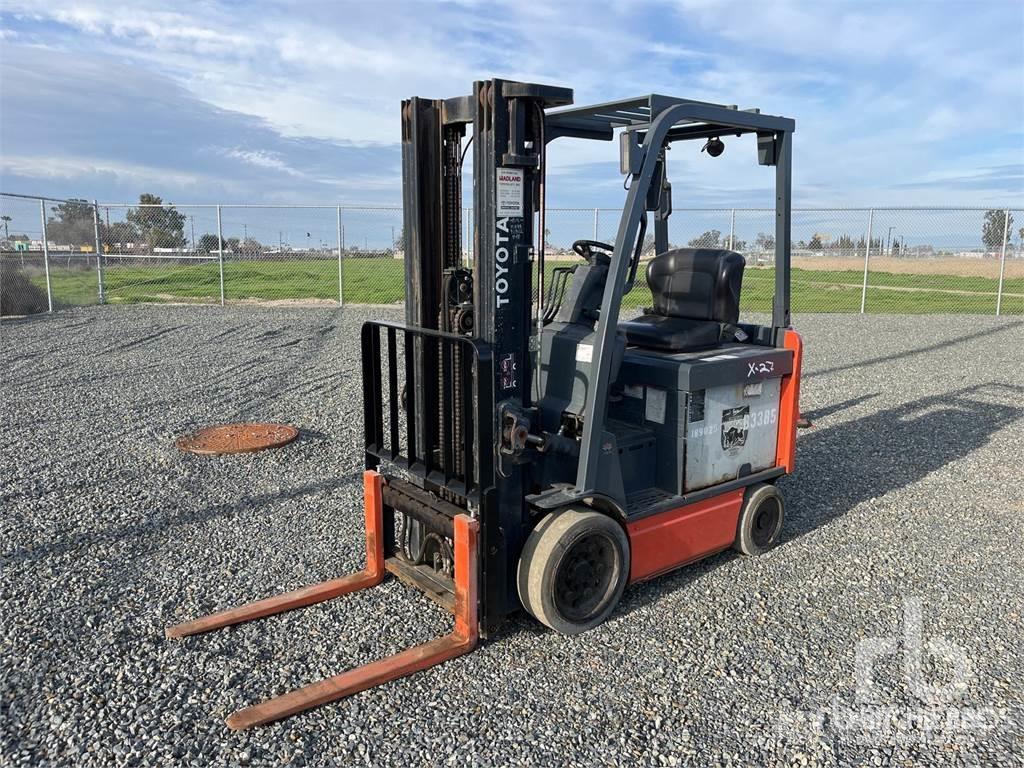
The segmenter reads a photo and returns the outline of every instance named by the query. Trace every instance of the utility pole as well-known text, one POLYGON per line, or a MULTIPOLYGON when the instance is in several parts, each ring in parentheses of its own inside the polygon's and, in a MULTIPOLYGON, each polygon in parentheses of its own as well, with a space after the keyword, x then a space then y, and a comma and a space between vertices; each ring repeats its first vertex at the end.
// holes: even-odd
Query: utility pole
POLYGON ((190 215, 191 231, 192 252, 195 253, 195 236, 194 219, 194 215, 190 215))

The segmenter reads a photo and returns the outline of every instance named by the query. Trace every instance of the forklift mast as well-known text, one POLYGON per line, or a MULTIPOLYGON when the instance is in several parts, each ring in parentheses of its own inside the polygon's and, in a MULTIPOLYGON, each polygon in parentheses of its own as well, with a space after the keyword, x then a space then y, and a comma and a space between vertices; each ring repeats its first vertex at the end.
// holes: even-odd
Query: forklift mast
MULTIPOLYGON (((473 95, 442 100, 410 99, 402 103, 402 132, 406 278, 406 322, 410 326, 463 335, 481 343, 491 359, 494 431, 499 443, 493 487, 484 490, 488 514, 481 516, 481 545, 490 555, 484 564, 481 585, 484 632, 498 625, 507 607, 516 603, 514 579, 515 556, 528 532, 528 513, 522 500, 530 492, 523 467, 508 456, 517 442, 530 428, 525 416, 531 404, 530 338, 537 333, 532 321, 533 291, 534 219, 543 185, 544 109, 573 103, 571 89, 493 79, 474 83, 473 95), (468 124, 473 128, 473 263, 468 270, 462 244, 462 166, 467 147, 462 145, 468 124)), ((416 403, 452 402, 456 415, 467 392, 458 386, 449 397, 442 389, 464 379, 468 361, 457 353, 449 363, 433 344, 417 346, 414 382, 416 403)), ((466 421, 438 419, 428 408, 420 408, 416 427, 419 445, 443 447, 472 440, 466 421)), ((492 445, 475 445, 477 453, 494 451, 492 445)), ((431 489, 444 496, 444 488, 431 489)))

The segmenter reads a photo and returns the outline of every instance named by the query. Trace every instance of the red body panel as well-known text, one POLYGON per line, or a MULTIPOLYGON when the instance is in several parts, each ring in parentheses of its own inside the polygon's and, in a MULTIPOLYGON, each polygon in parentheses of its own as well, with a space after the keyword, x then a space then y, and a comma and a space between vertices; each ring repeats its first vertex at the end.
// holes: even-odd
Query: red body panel
POLYGON ((779 421, 776 460, 776 466, 782 467, 787 473, 791 473, 795 466, 796 439, 797 425, 800 416, 799 395, 803 347, 802 340, 799 334, 790 329, 785 331, 784 347, 793 351, 794 356, 792 373, 782 378, 781 384, 779 421))
POLYGON ((631 545, 630 583, 642 581, 727 548, 732 545, 736 537, 738 517, 744 495, 743 488, 647 517, 625 525, 631 545))

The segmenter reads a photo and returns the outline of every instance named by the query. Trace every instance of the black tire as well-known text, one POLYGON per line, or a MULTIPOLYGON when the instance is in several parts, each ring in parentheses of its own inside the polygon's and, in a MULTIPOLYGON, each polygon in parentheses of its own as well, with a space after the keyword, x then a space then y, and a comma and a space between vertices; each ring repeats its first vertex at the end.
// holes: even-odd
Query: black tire
POLYGON ((773 485, 761 483, 750 486, 747 490, 739 517, 737 534, 733 548, 746 555, 752 556, 759 555, 774 547, 777 543, 784 523, 785 513, 782 496, 773 485))
POLYGON ((592 628, 605 620, 618 603, 627 582, 630 558, 628 539, 621 525, 611 517, 589 509, 568 508, 548 514, 532 531, 521 553, 517 577, 520 600, 527 611, 544 624, 562 634, 573 635, 592 628))

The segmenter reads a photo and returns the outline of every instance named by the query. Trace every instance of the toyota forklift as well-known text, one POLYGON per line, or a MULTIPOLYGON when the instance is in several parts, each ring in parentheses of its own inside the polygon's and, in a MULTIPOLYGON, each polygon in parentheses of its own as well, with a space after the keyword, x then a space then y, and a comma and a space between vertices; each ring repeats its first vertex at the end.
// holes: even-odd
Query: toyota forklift
POLYGON ((577 108, 571 89, 497 79, 475 82, 472 94, 448 99, 412 98, 401 103, 406 322, 369 321, 361 330, 365 444, 364 500, 367 564, 363 571, 172 627, 167 635, 179 638, 305 606, 378 584, 389 575, 418 588, 455 617, 450 634, 242 710, 226 720, 234 730, 259 725, 347 696, 467 653, 520 609, 565 636, 591 629, 611 615, 626 587, 730 548, 755 556, 777 543, 785 514, 776 480, 794 469, 802 342, 790 325, 791 118, 657 94, 577 108), (775 168, 775 287, 770 325, 739 321, 744 258, 731 250, 669 247, 672 200, 667 154, 683 141, 716 157, 731 137, 754 136, 758 164, 775 168), (628 190, 614 241, 577 240, 572 247, 580 261, 547 269, 544 248, 547 151, 550 143, 577 140, 615 141, 628 190), (619 319, 623 297, 637 286, 642 266, 651 305, 636 319, 619 319), (463 247, 463 165, 472 148, 472 250, 463 247), (649 219, 653 219, 655 256, 643 254, 649 219))

